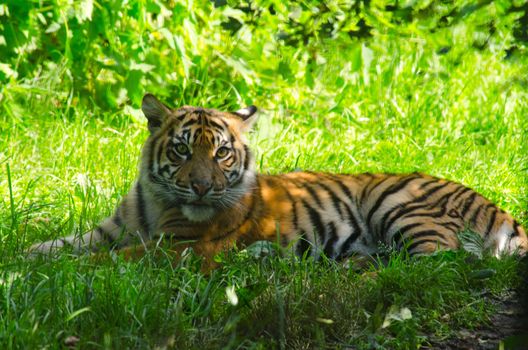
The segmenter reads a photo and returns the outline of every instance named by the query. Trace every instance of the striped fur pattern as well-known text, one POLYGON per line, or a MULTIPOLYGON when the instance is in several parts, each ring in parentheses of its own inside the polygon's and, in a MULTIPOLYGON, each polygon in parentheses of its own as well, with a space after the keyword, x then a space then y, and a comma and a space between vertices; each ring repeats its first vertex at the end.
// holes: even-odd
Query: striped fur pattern
POLYGON ((105 220, 94 230, 81 236, 76 235, 42 243, 31 247, 34 252, 48 252, 66 245, 77 251, 88 250, 95 251, 102 247, 122 248, 140 240, 144 242, 154 241, 163 234, 182 248, 189 246, 207 258, 235 244, 246 245, 258 240, 275 241, 279 235, 283 246, 291 246, 298 255, 309 255, 317 258, 323 254, 330 258, 341 259, 355 254, 370 255, 378 252, 380 244, 406 248, 410 254, 427 254, 440 249, 458 249, 457 233, 469 229, 483 237, 486 246, 497 256, 517 252, 523 254, 528 250, 528 242, 525 231, 510 215, 473 190, 457 183, 418 173, 402 175, 384 174, 368 174, 352 175, 299 172, 272 176, 255 174, 252 157, 244 135, 254 122, 256 107, 250 107, 231 113, 188 106, 171 110, 151 95, 145 95, 142 108, 148 120, 150 135, 143 148, 139 178, 130 192, 123 200, 113 216, 105 220))

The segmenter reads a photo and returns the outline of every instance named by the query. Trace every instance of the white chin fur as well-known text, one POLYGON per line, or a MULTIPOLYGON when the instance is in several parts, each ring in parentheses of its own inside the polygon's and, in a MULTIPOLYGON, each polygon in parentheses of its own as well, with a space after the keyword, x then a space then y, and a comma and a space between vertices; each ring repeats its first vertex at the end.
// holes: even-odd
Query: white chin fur
POLYGON ((197 222, 201 222, 206 221, 210 219, 215 215, 216 211, 214 208, 206 206, 188 205, 182 205, 181 208, 182 213, 191 221, 197 222))

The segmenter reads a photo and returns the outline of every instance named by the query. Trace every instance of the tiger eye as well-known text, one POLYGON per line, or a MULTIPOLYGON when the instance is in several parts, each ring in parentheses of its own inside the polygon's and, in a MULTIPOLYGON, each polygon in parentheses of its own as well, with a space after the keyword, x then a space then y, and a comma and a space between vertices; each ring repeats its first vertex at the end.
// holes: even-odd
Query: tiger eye
POLYGON ((176 143, 175 148, 176 152, 182 155, 185 155, 189 153, 189 149, 188 148, 185 144, 181 143, 177 144, 176 143))
POLYGON ((221 147, 217 150, 216 154, 216 158, 220 158, 218 159, 224 158, 228 155, 230 150, 226 147, 221 147))

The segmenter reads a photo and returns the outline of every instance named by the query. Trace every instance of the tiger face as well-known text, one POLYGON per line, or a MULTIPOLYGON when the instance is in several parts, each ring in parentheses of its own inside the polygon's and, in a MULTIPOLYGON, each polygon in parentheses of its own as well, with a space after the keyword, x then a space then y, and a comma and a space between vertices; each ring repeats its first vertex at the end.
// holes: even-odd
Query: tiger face
POLYGON ((244 134, 254 121, 255 107, 253 106, 231 113, 216 110, 193 107, 184 107, 171 110, 156 99, 153 95, 148 94, 143 98, 142 109, 148 121, 149 130, 151 134, 143 150, 142 175, 148 179, 151 189, 158 199, 167 207, 177 206, 189 220, 198 222, 210 220, 220 210, 232 207, 249 189, 255 180, 251 156, 244 134))

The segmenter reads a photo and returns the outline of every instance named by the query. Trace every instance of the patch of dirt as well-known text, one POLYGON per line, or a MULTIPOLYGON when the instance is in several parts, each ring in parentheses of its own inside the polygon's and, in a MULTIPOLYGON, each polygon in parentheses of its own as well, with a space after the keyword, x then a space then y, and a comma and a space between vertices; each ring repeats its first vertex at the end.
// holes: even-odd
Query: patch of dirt
POLYGON ((489 324, 475 329, 462 329, 458 331, 456 336, 446 340, 439 340, 429 339, 430 345, 422 347, 423 350, 429 349, 442 350, 494 350, 500 348, 506 350, 528 350, 528 309, 526 301, 523 299, 526 293, 513 291, 504 294, 500 298, 496 297, 487 297, 487 300, 495 305, 497 312, 492 316, 489 324))

